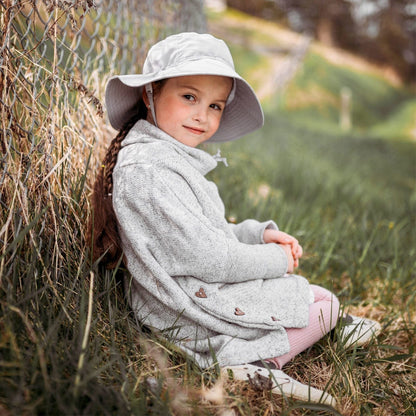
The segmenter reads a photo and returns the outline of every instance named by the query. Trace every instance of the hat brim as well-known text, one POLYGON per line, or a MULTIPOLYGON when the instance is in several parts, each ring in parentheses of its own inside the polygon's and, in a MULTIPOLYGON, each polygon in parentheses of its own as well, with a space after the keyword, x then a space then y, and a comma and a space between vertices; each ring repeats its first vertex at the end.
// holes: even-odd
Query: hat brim
POLYGON ((174 67, 170 66, 167 70, 161 70, 156 73, 124 75, 111 77, 107 85, 105 98, 108 116, 111 124, 116 130, 120 130, 134 114, 138 104, 142 97, 143 86, 149 83, 168 78, 195 75, 213 75, 234 78, 236 83, 235 94, 233 99, 224 110, 218 130, 207 142, 223 142, 236 139, 261 127, 264 121, 263 111, 254 91, 246 81, 226 63, 221 60, 207 58, 193 61, 189 61, 174 67))

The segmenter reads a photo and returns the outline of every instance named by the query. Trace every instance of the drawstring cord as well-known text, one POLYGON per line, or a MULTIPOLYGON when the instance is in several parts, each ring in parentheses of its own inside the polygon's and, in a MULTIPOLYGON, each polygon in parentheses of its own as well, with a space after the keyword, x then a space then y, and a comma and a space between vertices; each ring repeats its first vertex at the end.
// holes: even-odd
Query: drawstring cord
POLYGON ((212 156, 217 162, 223 162, 226 167, 228 167, 227 159, 225 157, 221 157, 221 153, 220 149, 218 149, 216 154, 212 156))

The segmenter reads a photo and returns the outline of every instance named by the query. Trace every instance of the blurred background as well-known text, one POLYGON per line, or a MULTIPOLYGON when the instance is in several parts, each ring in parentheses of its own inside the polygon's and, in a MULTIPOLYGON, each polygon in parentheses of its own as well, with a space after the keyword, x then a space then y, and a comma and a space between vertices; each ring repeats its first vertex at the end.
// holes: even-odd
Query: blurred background
POLYGON ((281 24, 297 32, 308 35, 327 46, 338 47, 352 52, 372 61, 391 68, 400 76, 403 81, 415 81, 416 50, 415 46, 416 36, 416 4, 409 0, 333 0, 329 1, 321 0, 302 1, 298 0, 255 0, 248 2, 241 0, 213 1, 206 2, 218 8, 229 6, 248 14, 281 24))

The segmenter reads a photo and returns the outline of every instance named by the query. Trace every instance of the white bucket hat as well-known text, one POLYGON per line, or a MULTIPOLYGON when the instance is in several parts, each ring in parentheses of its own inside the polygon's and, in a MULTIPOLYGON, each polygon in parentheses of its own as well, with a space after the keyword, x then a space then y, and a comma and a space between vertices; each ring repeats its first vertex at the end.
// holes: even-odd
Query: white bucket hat
POLYGON ((120 130, 123 126, 133 115, 142 96, 143 87, 155 81, 174 77, 196 75, 216 75, 234 78, 234 85, 229 97, 222 116, 220 125, 216 133, 210 138, 208 142, 223 142, 236 139, 257 129, 263 125, 264 119, 262 108, 253 90, 247 82, 235 71, 232 57, 226 43, 208 34, 201 34, 188 32, 170 36, 151 47, 144 63, 142 74, 123 75, 111 77, 107 84, 105 97, 107 110, 110 123, 116 130, 120 130))

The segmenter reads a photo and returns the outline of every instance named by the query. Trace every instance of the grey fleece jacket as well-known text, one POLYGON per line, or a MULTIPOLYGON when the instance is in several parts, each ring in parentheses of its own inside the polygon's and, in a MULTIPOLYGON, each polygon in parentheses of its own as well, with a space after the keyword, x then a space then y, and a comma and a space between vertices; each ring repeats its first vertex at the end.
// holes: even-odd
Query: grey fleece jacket
POLYGON ((283 249, 275 244, 264 244, 262 237, 265 228, 278 228, 273 221, 261 223, 254 220, 247 220, 237 225, 227 223, 222 202, 215 184, 203 177, 217 165, 215 158, 202 150, 184 145, 146 121, 140 119, 131 130, 123 142, 113 174, 113 202, 124 252, 131 277, 128 289, 130 304, 142 323, 166 332, 180 347, 193 356, 202 367, 207 367, 217 360, 220 365, 234 365, 282 355, 290 350, 285 328, 307 326, 311 290, 308 283, 302 276, 286 275, 287 259, 283 249))

